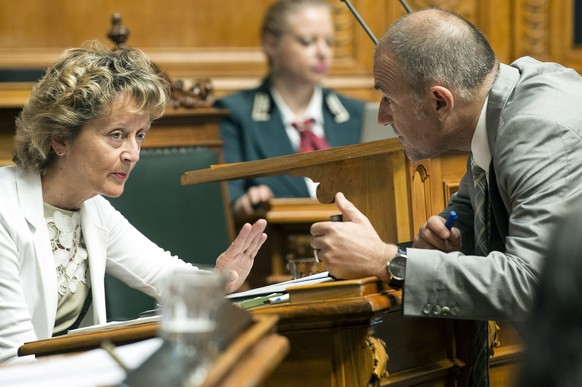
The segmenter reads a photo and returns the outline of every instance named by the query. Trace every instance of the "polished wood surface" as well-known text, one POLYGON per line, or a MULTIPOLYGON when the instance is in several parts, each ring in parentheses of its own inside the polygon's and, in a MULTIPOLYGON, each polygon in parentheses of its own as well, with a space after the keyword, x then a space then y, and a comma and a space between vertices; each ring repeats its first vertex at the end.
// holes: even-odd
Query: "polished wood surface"
POLYGON ((443 210, 450 195, 455 192, 465 171, 467 152, 450 152, 434 158, 415 163, 410 162, 405 156, 403 148, 395 138, 300 154, 296 154, 242 163, 225 165, 218 168, 186 172, 181 179, 182 185, 242 178, 287 174, 308 177, 319 184, 317 191, 318 205, 308 200, 296 201, 274 201, 272 206, 258 212, 256 216, 272 217, 274 221, 274 237, 278 245, 272 250, 272 274, 277 276, 286 272, 281 251, 287 228, 294 225, 301 225, 306 233, 311 222, 328 220, 330 215, 338 212, 328 205, 334 201, 335 193, 342 192, 368 217, 381 238, 386 242, 409 242, 428 217, 443 210), (315 211, 310 214, 309 205, 315 211))
MULTIPOLYGON (((335 293, 341 298, 329 299, 325 302, 319 302, 315 293, 314 299, 306 302, 295 302, 255 308, 252 312, 255 323, 230 345, 227 351, 219 357, 209 377, 223 380, 219 385, 246 385, 237 375, 242 375, 246 378, 258 377, 273 372, 261 385, 270 386, 295 386, 299 384, 307 386, 356 386, 365 385, 371 377, 375 357, 385 353, 384 347, 380 345, 374 352, 368 344, 370 337, 370 327, 379 323, 386 312, 400 303, 400 293, 386 290, 376 278, 361 279, 362 284, 377 283, 379 292, 352 292, 352 297, 345 297, 345 292, 335 293), (290 342, 291 353, 282 360, 290 342), (278 334, 273 333, 275 321, 278 334), (282 341, 280 335, 287 339, 282 341), (260 371, 266 367, 265 373, 260 371)), ((143 325, 89 333, 82 333, 28 343, 22 346, 19 353, 43 356, 57 353, 74 352, 98 347, 104 339, 119 345, 127 342, 125 336, 143 339, 155 336, 158 323, 149 323, 143 325)), ((344 283, 352 287, 358 280, 344 283)), ((344 287, 343 281, 337 281, 336 286, 344 287)))
POLYGON ((25 356, 29 355, 44 356, 73 352, 85 351, 91 349, 98 348, 102 342, 109 341, 117 345, 127 344, 157 336, 158 323, 148 323, 134 326, 122 327, 114 329, 89 332, 85 333, 72 334, 26 343, 18 349, 18 356, 25 356))
POLYGON ((245 222, 252 222, 261 218, 266 219, 268 223, 267 230, 268 239, 257 255, 253 269, 250 274, 248 280, 251 287, 258 287, 268 284, 286 281, 291 279, 291 274, 287 266, 289 258, 303 258, 313 255, 313 251, 308 243, 310 235, 309 230, 312 223, 329 220, 330 216, 338 214, 338 210, 334 203, 320 203, 317 199, 307 198, 273 198, 249 217, 238 219, 236 227, 240 228, 245 222))
POLYGON ((147 148, 174 147, 197 146, 207 147, 218 151, 222 160, 222 140, 220 136, 219 122, 229 113, 225 110, 210 108, 187 109, 181 108, 177 109, 167 108, 163 117, 157 120, 152 123, 152 129, 148 132, 142 147, 147 148))
MULTIPOLYGON (((336 192, 343 192, 368 218, 382 239, 386 241, 397 242, 410 241, 412 237, 410 199, 410 182, 407 171, 407 161, 402 147, 396 138, 333 148, 312 152, 295 154, 260 160, 224 165, 219 168, 211 168, 184 173, 180 182, 184 185, 283 174, 308 177, 319 184, 317 190, 317 199, 322 204, 333 203, 336 192)), ((250 278, 253 287, 261 286, 266 283, 282 281, 287 272, 283 252, 288 223, 283 228, 276 224, 269 228, 273 237, 268 243, 274 246, 270 249, 262 249, 270 255, 270 267, 264 268, 263 260, 258 259, 250 278)), ((301 227, 304 233, 308 223, 302 223, 301 227)), ((279 207, 280 212, 286 207, 279 207)))
POLYGON ((406 185, 405 158, 403 149, 396 139, 390 139, 327 149, 320 151, 289 155, 267 159, 229 165, 219 168, 186 172, 180 181, 183 185, 214 181, 220 181, 244 177, 248 178, 280 174, 309 177, 315 182, 319 182, 317 197, 321 203, 332 203, 336 192, 343 192, 370 220, 383 240, 396 241, 405 241, 410 240, 411 231, 408 219, 408 189, 406 185), (407 216, 397 220, 394 216, 397 208, 407 216))
MULTIPOLYGON (((195 1, 177 0, 170 5, 154 0, 75 2, 68 0, 29 0, 25 2, 0 1, 0 69, 15 68, 43 68, 53 63, 64 48, 78 46, 88 39, 96 39, 112 46, 106 37, 112 15, 117 11, 130 32, 127 45, 143 49, 172 78, 192 79, 212 78, 217 96, 256 85, 267 70, 259 35, 262 16, 272 0, 256 0, 251 2, 202 0, 195 1)), ((476 24, 486 35, 500 60, 507 63, 525 55, 561 63, 582 71, 582 48, 573 43, 574 18, 574 0, 491 0, 487 1, 407 0, 414 11, 433 6, 455 11, 476 24)), ((330 0, 336 25, 335 48, 335 62, 325 83, 349 95, 369 101, 378 101, 380 96, 373 88, 372 72, 374 45, 342 1, 330 0)), ((380 37, 387 26, 405 12, 398 1, 374 2, 362 0, 353 0, 352 3, 376 37, 380 37)), ((3 96, 0 88, 0 107, 16 98, 20 107, 26 99, 27 92, 16 85, 14 94, 3 96)), ((32 85, 26 84, 28 91, 32 85)))
MULTIPOLYGON (((285 174, 309 177, 320 184, 317 191, 318 201, 330 204, 335 193, 341 191, 369 217, 383 241, 410 241, 413 235, 410 220, 425 222, 427 216, 443 209, 450 194, 455 191, 465 170, 467 154, 455 152, 418 163, 409 162, 397 140, 384 140, 374 142, 230 165, 219 168, 187 172, 183 175, 182 184, 191 184, 237 178, 285 174)), ((387 365, 396 385, 454 385, 464 366, 455 338, 457 331, 454 320, 422 318, 404 318, 400 310, 396 311, 394 305, 382 305, 391 311, 375 328, 379 337, 387 342, 388 354, 392 348, 400 349, 387 365), (417 336, 430 335, 417 342, 417 336)), ((288 334, 293 349, 289 356, 300 364, 303 360, 292 352, 295 347, 305 348, 322 336, 333 342, 334 319, 325 319, 336 312, 339 321, 350 320, 352 315, 358 316, 358 311, 352 309, 344 316, 342 300, 335 300, 329 305, 325 302, 313 302, 311 306, 318 308, 315 316, 305 312, 309 303, 292 304, 273 307, 280 317, 280 332, 285 333, 286 324, 295 329, 331 329, 332 333, 317 332, 308 337, 288 334)), ((510 386, 520 353, 519 338, 509 323, 503 323, 501 328, 502 346, 492 360, 492 378, 498 382, 497 386, 510 386)), ((283 366, 273 376, 283 373, 280 382, 294 375, 283 366)), ((360 301, 378 301, 378 295, 361 297, 360 301)), ((316 379, 323 384, 329 372, 323 371, 316 379)), ((325 356, 333 356, 318 346, 311 351, 324 351, 325 356)), ((348 380, 336 375, 341 385, 348 380)), ((371 312, 362 304, 356 304, 366 312, 371 312)))
MULTIPOLYGON (((112 15, 118 12, 129 32, 127 45, 143 49, 158 65, 174 79, 212 78, 217 96, 223 95, 243 88, 255 86, 267 72, 266 60, 261 48, 260 29, 264 12, 273 0, 257 0, 249 2, 202 0, 196 1, 178 0, 169 6, 156 0, 131 0, 120 3, 112 0, 100 0, 98 4, 72 3, 68 0, 55 0, 49 4, 41 0, 32 0, 24 4, 1 2, 0 14, 5 15, 0 26, 0 68, 43 68, 53 63, 64 48, 78 46, 88 39, 95 39, 112 46, 106 36, 109 30, 112 15), (50 20, 59 20, 57 27, 50 20)), ((336 25, 335 48, 335 61, 327 84, 351 95, 368 100, 378 100, 378 94, 373 88, 371 76, 373 44, 342 2, 330 1, 336 25)), ((360 12, 368 21, 378 14, 385 14, 386 5, 379 3, 373 8, 363 2, 360 12)), ((385 20, 376 18, 379 24, 372 26, 379 35, 384 28, 385 20)))
POLYGON ((466 165, 468 153, 459 151, 450 151, 442 155, 416 162, 409 162, 408 171, 411 188, 411 210, 412 236, 414 236, 430 216, 440 213, 446 206, 451 195, 457 191, 462 177, 466 171, 466 165))
POLYGON ((262 385, 265 378, 274 371, 283 360, 289 351, 289 341, 275 332, 277 318, 274 314, 270 316, 254 316, 255 323, 228 347, 226 351, 219 356, 209 373, 202 387, 221 386, 225 387, 254 386, 262 385))
POLYGON ((290 340, 291 351, 284 362, 267 380, 265 386, 365 386, 374 379, 373 364, 386 357, 387 362, 377 381, 381 386, 407 386, 427 384, 433 386, 454 385, 458 374, 464 366, 463 362, 456 358, 452 333, 452 321, 440 319, 406 318, 400 313, 401 292, 392 290, 375 277, 363 279, 325 283, 304 288, 289 288, 290 303, 271 306, 262 306, 252 309, 253 314, 276 314, 280 317, 278 331, 290 340), (380 328, 390 330, 391 334, 377 342, 380 328), (376 291, 370 291, 369 284, 375 284, 376 291), (307 297, 312 289, 312 298, 307 297))
POLYGON ((256 211, 250 219, 261 218, 266 219, 271 224, 311 223, 323 220, 329 220, 330 216, 337 214, 339 209, 333 204, 321 203, 315 199, 309 198, 272 198, 264 207, 256 211))
MULTIPOLYGON (((378 386, 455 386, 465 365, 456 346, 455 320, 403 317, 401 309, 401 292, 390 289, 374 276, 357 280, 339 281, 310 286, 306 288, 289 287, 290 303, 258 306, 251 309, 255 323, 230 345, 217 361, 209 378, 211 385, 257 385, 259 378, 261 386, 364 386, 378 375, 378 386), (276 321, 278 336, 272 332, 276 321), (236 384, 251 379, 251 384, 236 384), (383 361, 379 370, 373 366, 383 361)), ((42 355, 83 350, 98 347, 105 338, 119 344, 124 343, 128 334, 143 339, 156 336, 157 322, 144 325, 118 329, 106 332, 80 334, 28 343, 21 348, 21 353, 42 355)), ((502 329, 501 344, 491 362, 492 386, 511 386, 521 348, 517 345, 510 345, 514 331, 502 329)))

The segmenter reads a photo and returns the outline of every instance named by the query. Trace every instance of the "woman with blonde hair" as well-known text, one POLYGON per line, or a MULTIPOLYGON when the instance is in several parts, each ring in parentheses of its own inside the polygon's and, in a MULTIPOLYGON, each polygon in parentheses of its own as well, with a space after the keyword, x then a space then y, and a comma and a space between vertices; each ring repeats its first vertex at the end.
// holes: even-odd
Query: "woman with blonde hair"
MULTIPOLYGON (((109 51, 97 43, 91 43, 82 48, 69 49, 35 86, 28 103, 16 121, 14 165, 0 168, 0 300, 0 362, 16 360, 18 349, 23 343, 51 337, 81 325, 106 323, 104 276, 106 272, 148 295, 160 299, 161 280, 174 269, 199 270, 193 266, 163 250, 134 228, 103 196, 117 197, 123 193, 125 183, 139 158, 140 148, 153 120, 162 116, 168 97, 168 84, 142 52, 132 49, 109 51)), ((254 225, 246 224, 230 247, 217 258, 216 269, 226 273, 228 280, 227 291, 234 291, 241 285, 251 269, 255 255, 266 238, 264 220, 259 220, 254 225)))

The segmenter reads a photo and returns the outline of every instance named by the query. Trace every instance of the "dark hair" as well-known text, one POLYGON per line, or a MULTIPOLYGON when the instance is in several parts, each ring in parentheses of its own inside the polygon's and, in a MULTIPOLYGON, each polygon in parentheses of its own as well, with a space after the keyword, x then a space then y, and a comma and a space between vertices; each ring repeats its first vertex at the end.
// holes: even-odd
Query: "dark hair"
POLYGON ((394 57, 403 80, 409 87, 417 100, 424 96, 432 84, 443 85, 455 91, 463 98, 469 98, 474 90, 479 87, 497 63, 494 52, 484 35, 472 24, 461 16, 451 12, 437 9, 431 9, 405 15, 390 26, 380 40, 376 52, 376 56, 388 53, 394 57))
POLYGON ((135 49, 124 49, 109 51, 96 41, 85 43, 82 48, 67 49, 55 65, 48 68, 44 76, 33 88, 30 99, 16 121, 15 151, 13 159, 16 164, 30 171, 43 173, 55 156, 51 143, 53 136, 63 139, 74 139, 85 124, 90 120, 103 117, 110 113, 113 103, 121 96, 128 96, 135 111, 148 113, 152 120, 160 117, 163 113, 169 94, 169 84, 143 52, 135 49))

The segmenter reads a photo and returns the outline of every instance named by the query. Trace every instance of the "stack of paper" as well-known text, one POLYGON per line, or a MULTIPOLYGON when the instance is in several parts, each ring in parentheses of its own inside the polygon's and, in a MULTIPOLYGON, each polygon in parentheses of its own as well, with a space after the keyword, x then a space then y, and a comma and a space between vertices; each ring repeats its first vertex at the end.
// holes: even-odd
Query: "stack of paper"
POLYGON ((329 276, 328 272, 323 272, 293 280, 283 282, 242 292, 230 294, 226 297, 234 302, 238 306, 243 309, 246 309, 267 304, 273 304, 287 302, 289 301, 289 295, 286 291, 288 287, 306 286, 335 280, 329 276))

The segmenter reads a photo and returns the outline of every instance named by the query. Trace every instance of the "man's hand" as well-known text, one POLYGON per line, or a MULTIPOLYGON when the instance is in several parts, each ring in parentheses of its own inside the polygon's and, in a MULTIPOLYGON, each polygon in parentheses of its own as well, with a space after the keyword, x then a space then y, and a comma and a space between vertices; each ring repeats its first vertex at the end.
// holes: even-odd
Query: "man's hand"
POLYGON ((325 262, 327 269, 334 277, 347 279, 371 276, 376 276, 385 281, 389 280, 386 268, 386 263, 397 254, 397 246, 387 244, 382 241, 366 216, 361 213, 342 193, 336 193, 335 203, 343 216, 343 222, 322 222, 316 223, 311 226, 312 241, 311 246, 318 251, 318 258, 325 262))
POLYGON ((414 238, 413 245, 414 248, 435 249, 445 252, 458 251, 461 249, 461 234, 459 228, 453 227, 450 230, 445 227, 445 219, 436 215, 429 218, 427 222, 419 229, 418 235, 414 238))

